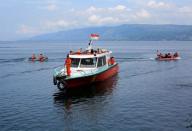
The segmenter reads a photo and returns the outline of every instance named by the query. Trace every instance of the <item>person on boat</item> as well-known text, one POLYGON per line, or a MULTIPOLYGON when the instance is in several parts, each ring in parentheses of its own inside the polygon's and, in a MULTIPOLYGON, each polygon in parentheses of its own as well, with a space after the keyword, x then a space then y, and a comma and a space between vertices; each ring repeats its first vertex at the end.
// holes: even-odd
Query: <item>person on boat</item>
POLYGON ((70 76, 71 74, 71 68, 70 70, 71 64, 71 58, 70 58, 68 53, 66 60, 65 61, 66 70, 67 72, 67 76, 70 76))
POLYGON ((110 57, 109 61, 108 62, 109 65, 113 65, 115 62, 115 61, 114 57, 110 57))
POLYGON ((160 51, 157 50, 157 56, 158 58, 162 58, 162 54, 158 52, 160 51))
POLYGON ((111 57, 111 63, 112 65, 115 64, 115 58, 113 57, 111 57))
POLYGON ((175 54, 174 52, 174 57, 179 57, 179 55, 177 51, 175 54))
POLYGON ((164 58, 167 57, 160 52, 159 51, 158 49, 157 51, 157 58, 164 58))
POLYGON ((91 50, 91 54, 94 54, 94 50, 92 48, 91 50))
POLYGON ((69 54, 73 54, 73 52, 74 51, 70 50, 69 54))
POLYGON ((31 58, 32 60, 36 59, 36 58, 35 54, 32 54, 31 58))
POLYGON ((168 58, 168 54, 166 53, 164 56, 164 58, 168 58))
POLYGON ((97 50, 98 55, 99 54, 101 53, 101 49, 99 47, 97 50))
POLYGON ((157 52, 157 57, 160 57, 160 54, 158 49, 157 52))
POLYGON ((44 57, 43 54, 40 54, 38 58, 39 61, 43 61, 44 57))
POLYGON ((77 54, 81 54, 82 52, 82 48, 81 48, 77 50, 77 54))
POLYGON ((172 57, 171 53, 168 53, 167 56, 167 58, 171 58, 172 57))
POLYGON ((159 55, 159 58, 163 58, 163 54, 161 52, 159 55))

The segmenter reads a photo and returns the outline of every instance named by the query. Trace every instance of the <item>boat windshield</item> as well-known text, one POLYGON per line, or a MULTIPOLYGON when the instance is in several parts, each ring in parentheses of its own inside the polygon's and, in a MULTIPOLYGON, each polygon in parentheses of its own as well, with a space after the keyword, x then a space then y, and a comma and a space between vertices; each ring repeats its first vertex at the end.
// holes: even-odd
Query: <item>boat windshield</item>
POLYGON ((80 60, 80 58, 71 58, 71 67, 78 67, 80 60))
POLYGON ((98 58, 98 62, 97 67, 100 67, 106 65, 106 56, 103 56, 98 58))
POLYGON ((96 67, 97 58, 82 58, 81 61, 80 67, 83 68, 92 68, 96 67))

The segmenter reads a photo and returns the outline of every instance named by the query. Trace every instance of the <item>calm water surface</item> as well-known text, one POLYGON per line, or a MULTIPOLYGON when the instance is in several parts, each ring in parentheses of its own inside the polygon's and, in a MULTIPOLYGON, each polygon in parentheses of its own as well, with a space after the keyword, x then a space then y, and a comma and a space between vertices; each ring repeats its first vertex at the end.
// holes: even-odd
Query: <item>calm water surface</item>
POLYGON ((192 131, 192 42, 128 42, 124 41, 110 42, 97 41, 94 45, 112 50, 114 55, 119 63, 120 69, 119 74, 104 82, 93 85, 86 89, 81 89, 64 93, 59 91, 52 83, 52 79, 53 69, 59 66, 63 65, 64 58, 69 50, 76 50, 81 47, 86 48, 87 42, 62 43, 52 42, 12 42, 0 43, 0 131, 12 131, 16 130, 23 131, 40 131, 44 130, 49 131, 64 131, 103 131, 107 130, 116 131, 120 130, 123 131, 192 131), (155 54, 157 49, 163 52, 171 52, 178 51, 181 55, 182 59, 178 61, 160 62, 154 60, 155 54), (44 53, 49 57, 49 61, 44 63, 34 62, 36 63, 28 62, 27 59, 33 53, 44 53))

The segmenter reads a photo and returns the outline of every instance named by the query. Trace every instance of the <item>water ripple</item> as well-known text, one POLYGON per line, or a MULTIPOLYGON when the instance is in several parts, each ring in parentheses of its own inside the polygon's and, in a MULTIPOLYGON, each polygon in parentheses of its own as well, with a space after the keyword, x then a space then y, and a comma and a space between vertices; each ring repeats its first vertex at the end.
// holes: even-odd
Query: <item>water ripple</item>
POLYGON ((58 67, 59 66, 55 66, 53 67, 41 68, 33 70, 28 70, 20 72, 15 73, 11 73, 4 75, 0 76, 0 78, 6 78, 12 76, 16 76, 20 75, 25 74, 36 72, 38 72, 46 70, 52 70, 58 67))
POLYGON ((0 64, 3 63, 17 62, 22 62, 26 60, 26 58, 23 57, 21 58, 8 59, 0 59, 0 64))

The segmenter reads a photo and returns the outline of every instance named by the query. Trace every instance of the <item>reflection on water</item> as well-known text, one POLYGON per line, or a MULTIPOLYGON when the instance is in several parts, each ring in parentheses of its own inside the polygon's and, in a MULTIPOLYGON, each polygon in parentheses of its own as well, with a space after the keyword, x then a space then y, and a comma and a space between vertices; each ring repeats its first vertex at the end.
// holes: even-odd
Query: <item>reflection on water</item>
POLYGON ((188 114, 188 118, 185 120, 186 124, 186 128, 192 128, 192 114, 188 114))
POLYGON ((74 104, 85 101, 90 98, 96 97, 99 96, 106 96, 112 93, 113 89, 115 88, 118 81, 118 75, 116 75, 102 82, 96 83, 88 87, 84 87, 80 88, 67 90, 65 91, 61 91, 54 93, 54 100, 55 104, 62 106, 64 105, 66 109, 70 109, 70 107, 73 103, 74 104))

